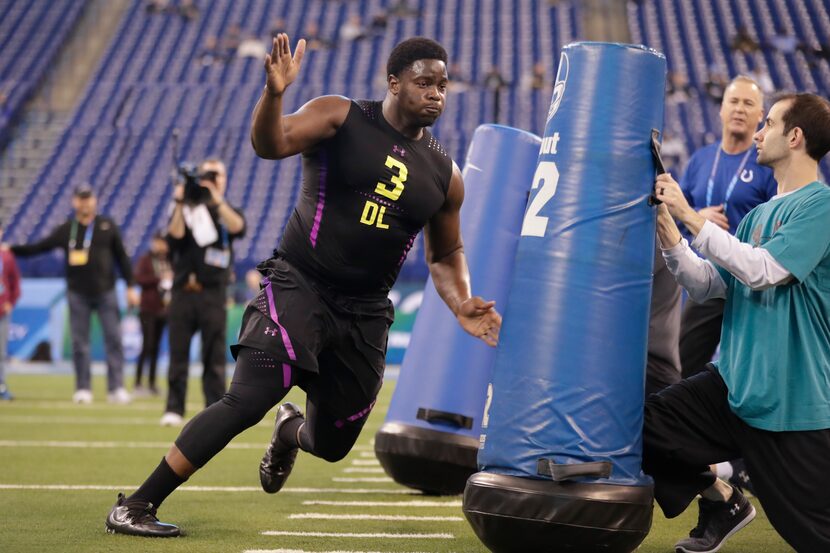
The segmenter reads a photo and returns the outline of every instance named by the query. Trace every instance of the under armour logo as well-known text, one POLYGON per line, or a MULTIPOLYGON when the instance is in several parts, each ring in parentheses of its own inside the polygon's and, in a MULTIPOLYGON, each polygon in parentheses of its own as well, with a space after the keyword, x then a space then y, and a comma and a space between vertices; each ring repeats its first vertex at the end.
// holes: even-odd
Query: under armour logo
POLYGON ((277 335, 278 331, 278 329, 276 328, 266 327, 265 331, 264 329, 264 334, 272 336, 272 337, 277 335))
POLYGON ((406 156, 405 155, 405 149, 397 145, 393 145, 392 152, 398 154, 402 157, 406 156))
POLYGON ((739 509, 739 505, 736 503, 735 505, 734 503, 731 509, 730 507, 730 511, 729 511, 732 516, 734 516, 738 513, 739 509))

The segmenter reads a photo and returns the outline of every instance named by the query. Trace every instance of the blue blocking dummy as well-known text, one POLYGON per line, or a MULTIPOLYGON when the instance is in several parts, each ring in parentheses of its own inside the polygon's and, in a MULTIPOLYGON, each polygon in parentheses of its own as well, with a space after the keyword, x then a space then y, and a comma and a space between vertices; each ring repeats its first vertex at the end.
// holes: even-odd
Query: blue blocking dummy
POLYGON ((492 395, 478 459, 481 471, 469 478, 464 495, 464 512, 481 541, 494 552, 557 551, 632 551, 644 539, 652 522, 652 481, 641 472, 643 410, 648 321, 655 236, 655 208, 649 204, 655 176, 651 133, 662 130, 666 65, 664 55, 644 47, 602 43, 574 43, 564 48, 520 239, 492 380, 492 395))
MULTIPOLYGON (((433 494, 461 494, 468 477, 476 471, 476 460, 487 388, 495 357, 495 349, 465 333, 435 290, 430 278, 427 284, 385 423, 375 436, 375 452, 386 472, 398 483, 433 494)), ((477 128, 470 145, 464 169, 465 199, 461 210, 462 232, 466 256, 472 277, 473 294, 496 300, 498 309, 506 302, 520 228, 541 143, 540 137, 523 131, 498 125, 483 125, 477 128)))

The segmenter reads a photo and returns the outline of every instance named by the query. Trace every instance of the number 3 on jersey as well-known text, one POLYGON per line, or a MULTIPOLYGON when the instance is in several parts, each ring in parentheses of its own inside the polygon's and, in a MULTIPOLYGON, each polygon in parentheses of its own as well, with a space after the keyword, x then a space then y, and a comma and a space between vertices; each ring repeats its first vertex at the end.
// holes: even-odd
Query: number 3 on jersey
POLYGON ((401 162, 388 155, 385 164, 389 169, 397 170, 398 174, 391 177, 391 181, 394 187, 390 189, 386 183, 378 182, 374 192, 393 201, 397 201, 400 197, 404 189, 404 183, 407 179, 408 175, 407 167, 401 162))
POLYGON ((541 185, 541 189, 533 199, 527 209, 524 219, 521 232, 521 236, 534 236, 541 237, 545 235, 548 222, 548 217, 537 215, 541 210, 554 195, 558 184, 559 176, 559 172, 555 162, 547 161, 542 161, 538 165, 533 177, 532 189, 535 190, 541 185))
MULTIPOLYGON (((374 192, 379 195, 394 201, 399 199, 404 189, 404 184, 407 179, 408 173, 408 169, 403 163, 388 155, 386 159, 385 165, 398 173, 391 176, 392 188, 389 184, 382 182, 378 182, 374 192)), ((379 205, 371 200, 367 200, 364 206, 360 222, 370 226, 376 226, 381 229, 389 229, 388 225, 383 222, 383 218, 387 207, 379 205)))

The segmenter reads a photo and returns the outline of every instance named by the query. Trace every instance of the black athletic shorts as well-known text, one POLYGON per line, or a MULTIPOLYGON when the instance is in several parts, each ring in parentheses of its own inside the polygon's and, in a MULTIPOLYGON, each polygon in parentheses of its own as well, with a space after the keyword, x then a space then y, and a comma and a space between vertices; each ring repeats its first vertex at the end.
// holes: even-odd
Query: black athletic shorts
POLYGON ((250 347, 268 353, 282 366, 282 373, 275 378, 291 381, 290 371, 299 369, 307 373, 293 379, 306 392, 325 404, 332 413, 343 420, 365 416, 373 404, 382 384, 389 328, 394 318, 394 309, 389 298, 362 299, 338 294, 315 282, 282 258, 271 258, 257 267, 265 275, 260 292, 248 305, 244 313, 238 343, 231 348, 235 357, 240 347, 250 347))

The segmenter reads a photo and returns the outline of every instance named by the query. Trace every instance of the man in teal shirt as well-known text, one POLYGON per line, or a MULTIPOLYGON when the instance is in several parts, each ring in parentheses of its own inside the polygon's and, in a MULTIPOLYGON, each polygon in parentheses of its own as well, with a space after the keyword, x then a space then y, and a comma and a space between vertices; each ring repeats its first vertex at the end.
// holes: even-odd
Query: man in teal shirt
POLYGON ((743 456, 756 493, 776 531, 799 553, 830 551, 830 431, 830 189, 818 181, 818 162, 830 149, 830 103, 814 94, 795 94, 782 97, 770 109, 763 128, 754 136, 760 164, 772 167, 778 187, 776 196, 752 210, 741 222, 734 237, 692 210, 676 181, 668 173, 657 177, 655 195, 663 203, 658 210, 658 235, 668 268, 695 302, 721 296, 725 301, 720 363, 649 398, 645 409, 643 469, 655 479, 655 497, 668 518, 679 515, 697 494, 701 494, 699 525, 675 546, 682 553, 715 551, 732 535, 754 519, 755 507, 738 491, 706 470, 708 465, 743 456), (674 220, 682 222, 694 237, 692 246, 707 259, 699 258, 679 232, 674 220))

